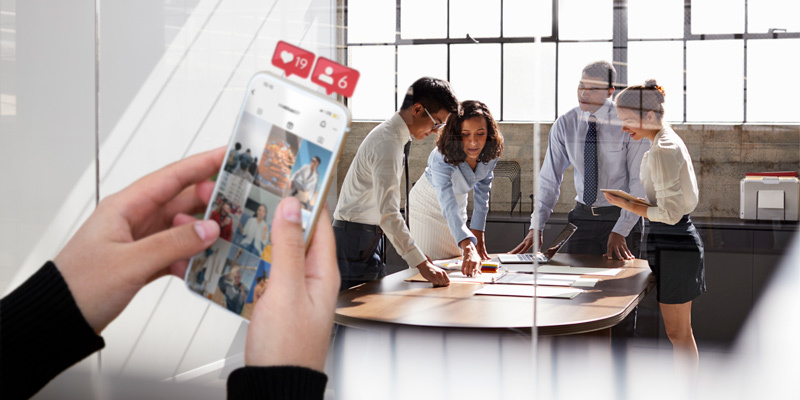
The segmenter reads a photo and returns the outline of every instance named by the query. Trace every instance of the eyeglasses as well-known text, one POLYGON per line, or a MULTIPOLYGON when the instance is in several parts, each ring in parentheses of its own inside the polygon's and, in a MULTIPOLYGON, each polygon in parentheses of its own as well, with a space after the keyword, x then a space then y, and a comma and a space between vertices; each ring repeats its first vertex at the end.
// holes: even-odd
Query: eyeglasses
POLYGON ((433 123, 434 124, 432 129, 434 130, 438 130, 445 126, 447 124, 445 123, 437 123, 436 121, 424 106, 423 108, 426 113, 430 118, 433 123))

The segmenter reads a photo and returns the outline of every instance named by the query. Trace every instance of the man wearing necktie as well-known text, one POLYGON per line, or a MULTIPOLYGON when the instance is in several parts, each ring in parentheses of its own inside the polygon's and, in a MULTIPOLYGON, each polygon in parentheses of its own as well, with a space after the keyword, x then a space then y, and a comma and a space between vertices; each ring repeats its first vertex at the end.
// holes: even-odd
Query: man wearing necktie
POLYGON ((574 168, 574 181, 577 194, 575 208, 569 213, 568 220, 579 228, 566 244, 563 251, 568 253, 589 254, 601 254, 608 258, 631 259, 639 256, 641 230, 640 217, 610 204, 599 193, 600 188, 621 189, 637 197, 644 197, 644 190, 639 179, 639 170, 643 154, 648 150, 650 142, 643 140, 638 142, 623 133, 614 105, 610 99, 615 90, 616 70, 610 62, 598 61, 588 65, 583 69, 578 91, 579 105, 558 118, 550 131, 546 155, 540 172, 539 185, 535 195, 535 211, 539 216, 538 226, 533 224, 533 213, 531 217, 531 229, 521 244, 513 249, 511 253, 525 253, 533 246, 533 234, 538 233, 541 247, 541 234, 557 202, 564 172, 571 164, 574 168))
POLYGON ((382 232, 386 235, 399 254, 409 266, 418 268, 423 277, 437 286, 449 285, 449 279, 444 270, 433 265, 415 243, 400 211, 401 183, 407 151, 412 139, 420 140, 441 130, 451 113, 458 113, 459 102, 446 81, 425 77, 418 80, 410 87, 398 112, 372 130, 360 145, 345 177, 335 211, 333 224, 337 247, 337 257, 341 278, 341 290, 385 276, 385 263, 381 258, 382 232))

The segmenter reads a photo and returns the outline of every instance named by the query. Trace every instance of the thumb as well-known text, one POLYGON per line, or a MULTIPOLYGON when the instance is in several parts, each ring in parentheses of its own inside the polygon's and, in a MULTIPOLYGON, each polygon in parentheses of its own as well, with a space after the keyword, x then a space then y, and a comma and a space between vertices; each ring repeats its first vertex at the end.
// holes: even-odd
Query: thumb
POLYGON ((144 278, 148 279, 166 267, 176 262, 190 258, 211 246, 219 236, 220 229, 215 221, 207 220, 200 220, 193 223, 187 223, 150 235, 132 243, 126 256, 134 259, 136 263, 143 267, 140 271, 145 274, 144 278))
POLYGON ((294 197, 290 196, 283 199, 279 204, 276 210, 273 222, 271 239, 273 244, 272 263, 270 274, 270 280, 274 283, 273 287, 294 291, 303 285, 305 273, 305 247, 302 224, 300 202, 294 197))

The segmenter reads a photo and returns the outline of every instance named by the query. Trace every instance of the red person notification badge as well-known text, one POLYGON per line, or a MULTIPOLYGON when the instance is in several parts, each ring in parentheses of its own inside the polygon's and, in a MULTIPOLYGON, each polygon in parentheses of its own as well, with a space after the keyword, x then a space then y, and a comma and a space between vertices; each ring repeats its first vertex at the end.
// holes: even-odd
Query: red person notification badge
POLYGON ((334 92, 342 95, 346 97, 351 97, 353 93, 360 74, 356 69, 349 68, 323 57, 319 57, 311 77, 311 81, 323 87, 329 95, 334 92))
POLYGON ((277 67, 285 71, 287 78, 294 74, 302 78, 308 78, 315 57, 314 53, 299 48, 283 41, 279 41, 275 49, 272 59, 272 64, 277 67))

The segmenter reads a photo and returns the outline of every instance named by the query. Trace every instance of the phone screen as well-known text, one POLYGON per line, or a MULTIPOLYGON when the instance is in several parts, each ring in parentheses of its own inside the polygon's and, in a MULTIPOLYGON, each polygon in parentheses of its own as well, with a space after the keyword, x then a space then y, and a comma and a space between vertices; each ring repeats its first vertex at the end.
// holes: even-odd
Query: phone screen
POLYGON ((294 196, 301 202, 304 233, 307 244, 326 195, 350 122, 349 112, 343 105, 270 73, 258 73, 250 81, 222 167, 217 176, 216 183, 205 217, 217 221, 220 226, 220 237, 208 250, 192 258, 184 280, 190 290, 232 312, 249 320, 254 304, 263 293, 268 283, 272 257, 271 232, 272 220, 278 204, 283 197, 294 196))

